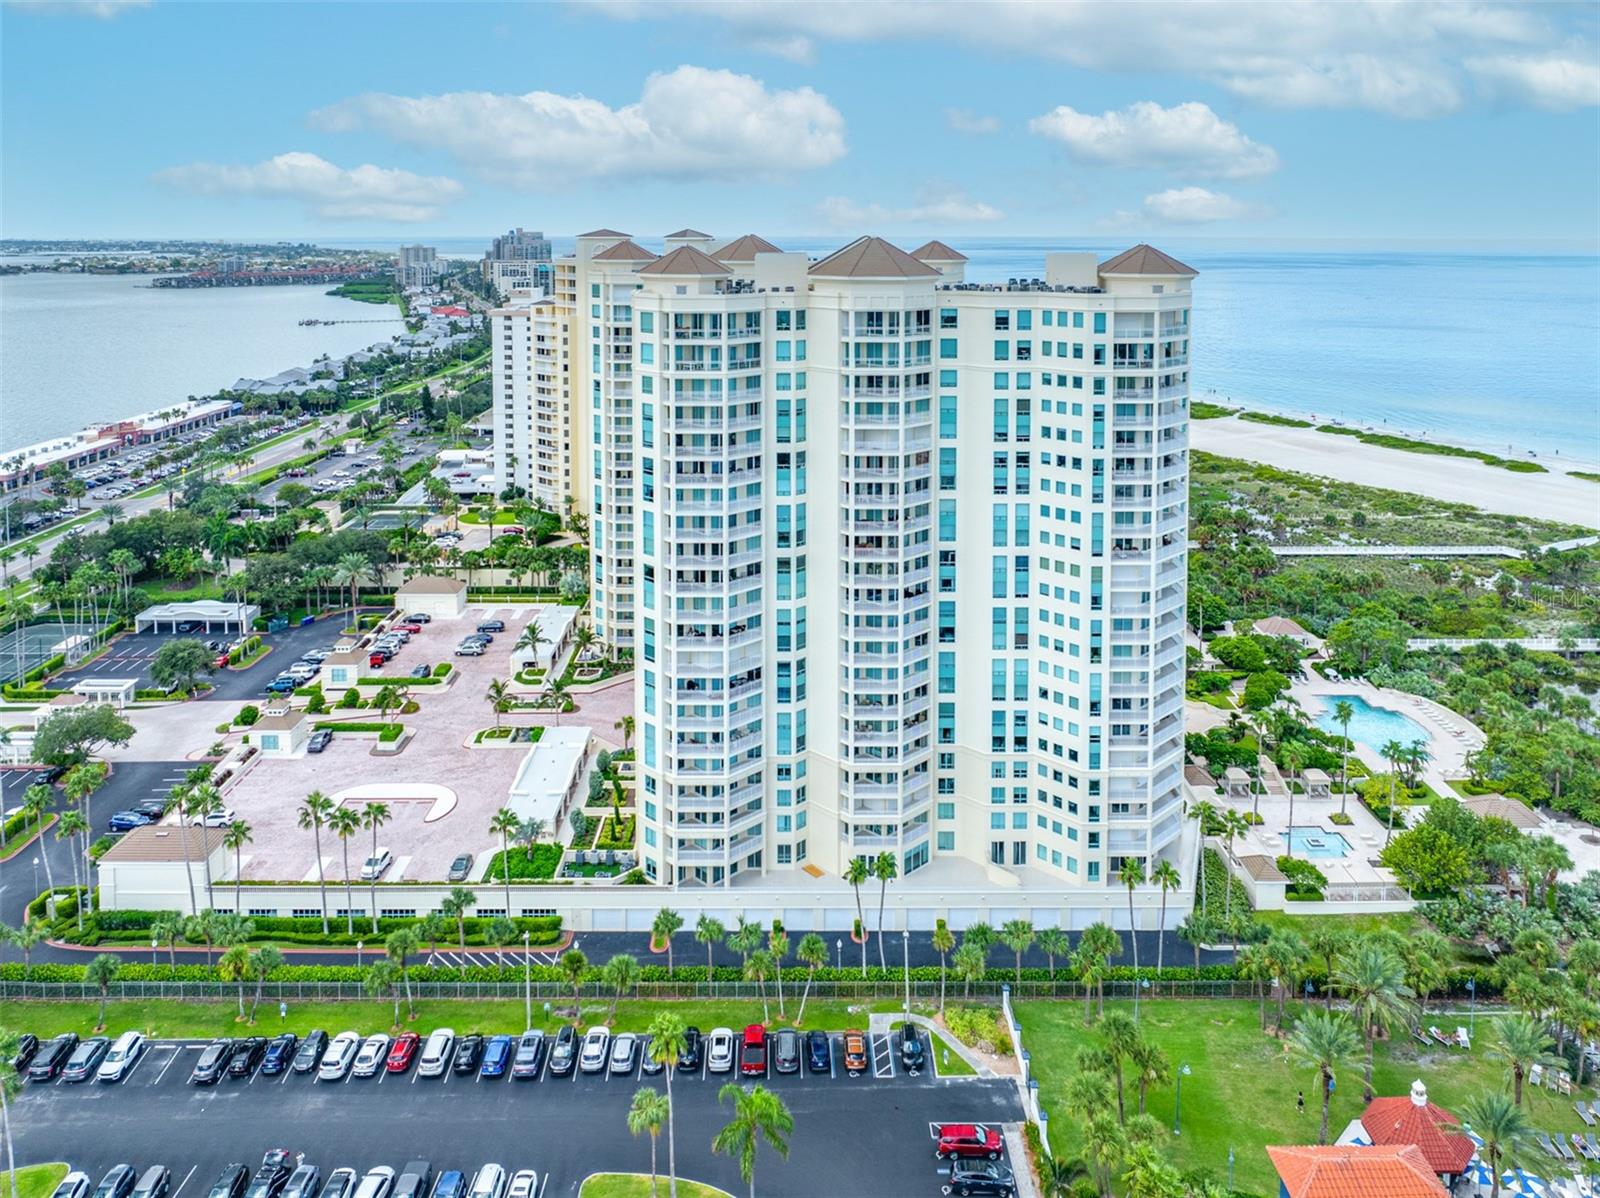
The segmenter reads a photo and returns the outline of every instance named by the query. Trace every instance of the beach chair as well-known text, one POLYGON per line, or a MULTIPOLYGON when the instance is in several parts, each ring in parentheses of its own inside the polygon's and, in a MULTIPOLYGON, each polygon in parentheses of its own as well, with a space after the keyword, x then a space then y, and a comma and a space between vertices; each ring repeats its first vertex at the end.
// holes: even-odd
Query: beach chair
POLYGON ((1532 1065, 1527 1077, 1528 1084, 1536 1086, 1541 1086, 1545 1084, 1544 1079, 1544 1070, 1541 1064, 1536 1063, 1532 1065))
POLYGON ((1596 1126, 1597 1122, 1596 1117, 1586 1103, 1580 1100, 1574 1103, 1574 1108, 1580 1118, 1586 1125, 1591 1127, 1596 1126))
POLYGON ((1422 1046, 1431 1048, 1433 1044, 1432 1040, 1419 1028, 1414 1026, 1411 1030, 1413 1036, 1422 1046))
POLYGON ((1561 1159, 1561 1155, 1547 1133, 1539 1132, 1536 1135, 1536 1139, 1540 1146, 1548 1155, 1557 1160, 1561 1159))
POLYGON ((1569 1137, 1573 1147, 1581 1158, 1591 1160, 1596 1159, 1594 1154, 1589 1145, 1581 1134, 1574 1132, 1569 1137))
POLYGON ((1466 1028, 1458 1026, 1456 1030, 1456 1037, 1457 1041, 1462 1049, 1470 1051, 1471 1047, 1470 1037, 1466 1028))
POLYGON ((1452 1038, 1448 1037, 1436 1026, 1430 1026, 1428 1030, 1431 1037, 1438 1043, 1447 1047, 1455 1047, 1455 1042, 1452 1038))
POLYGON ((1567 1096, 1571 1096, 1574 1092, 1571 1077, 1564 1072, 1556 1073, 1554 1078, 1555 1088, 1560 1095, 1567 1096))
POLYGON ((1555 1143, 1561 1154, 1562 1159, 1568 1162, 1574 1162, 1578 1159, 1577 1155, 1568 1144, 1564 1137, 1558 1137, 1555 1143))
POLYGON ((1584 1134, 1584 1142, 1589 1150, 1590 1159, 1600 1161, 1600 1141, 1593 1132, 1584 1134))

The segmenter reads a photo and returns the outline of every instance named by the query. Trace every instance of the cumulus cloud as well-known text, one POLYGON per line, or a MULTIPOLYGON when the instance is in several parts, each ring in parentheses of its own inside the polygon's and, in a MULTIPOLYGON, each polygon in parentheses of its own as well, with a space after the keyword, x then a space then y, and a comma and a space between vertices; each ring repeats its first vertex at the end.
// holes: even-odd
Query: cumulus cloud
POLYGON ((1091 164, 1138 168, 1156 168, 1199 177, 1248 178, 1269 174, 1279 166, 1277 152, 1246 137, 1236 125, 1222 119, 1205 103, 1191 102, 1165 108, 1154 102, 1140 101, 1124 109, 1094 116, 1063 105, 1028 122, 1031 131, 1062 144, 1078 160, 1091 164))
POLYGON ((254 165, 226 165, 199 163, 169 168, 155 174, 156 181, 190 193, 209 196, 242 196, 292 199, 304 203, 311 214, 323 219, 413 222, 435 219, 446 205, 464 195, 462 184, 448 177, 424 175, 367 164, 346 170, 310 153, 289 152, 254 165))
POLYGON ((724 70, 682 66, 670 72, 653 74, 645 82, 638 102, 617 108, 584 96, 535 91, 519 95, 487 92, 460 92, 416 97, 366 93, 312 113, 313 125, 329 131, 373 130, 410 146, 445 151, 472 172, 506 185, 556 188, 575 176, 649 178, 696 181, 782 175, 824 166, 846 154, 845 120, 825 97, 812 89, 770 90, 758 79, 724 70))
POLYGON ((1204 223, 1262 217, 1269 214, 1260 207, 1219 192, 1196 186, 1188 186, 1163 191, 1144 197, 1143 211, 1146 218, 1169 223, 1204 223))
POLYGON ((959 132, 973 134, 989 134, 1000 130, 1001 124, 997 117, 980 115, 969 110, 960 108, 946 108, 945 113, 947 123, 951 129, 959 132))
POLYGON ((20 10, 53 14, 90 17, 102 20, 111 20, 127 10, 148 7, 152 0, 5 0, 5 6, 20 10))
POLYGON ((616 0, 588 0, 594 12, 616 19, 681 21, 685 13, 720 20, 743 43, 779 37, 789 56, 812 53, 813 43, 939 41, 969 49, 1062 61, 1087 70, 1178 75, 1202 79, 1267 104, 1288 107, 1366 108, 1410 119, 1451 113, 1464 103, 1464 59, 1560 51, 1575 61, 1584 61, 1579 8, 1498 2, 1350 0, 1340 3, 1239 4, 1232 0, 1155 0, 1138 6, 1137 29, 1130 28, 1128 8, 1095 0, 966 0, 958 4, 931 4, 918 0, 877 0, 870 4, 843 5, 827 0, 788 0, 780 5, 747 0, 654 0, 649 4, 616 0))
POLYGON ((831 226, 843 228, 881 227, 932 224, 951 226, 993 222, 1004 219, 1004 213, 995 206, 976 200, 963 191, 945 184, 930 184, 919 190, 911 205, 895 208, 876 203, 860 203, 841 196, 826 197, 817 207, 818 215, 831 226))
POLYGON ((1592 59, 1584 60, 1558 55, 1537 57, 1501 56, 1468 60, 1466 65, 1493 93, 1521 99, 1541 107, 1561 111, 1600 105, 1600 65, 1592 59))

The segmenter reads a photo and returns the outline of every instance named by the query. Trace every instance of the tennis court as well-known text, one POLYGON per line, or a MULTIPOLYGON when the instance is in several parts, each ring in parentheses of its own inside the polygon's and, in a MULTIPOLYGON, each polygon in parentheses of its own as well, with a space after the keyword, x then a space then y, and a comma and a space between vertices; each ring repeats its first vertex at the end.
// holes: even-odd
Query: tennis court
POLYGON ((35 624, 0 635, 0 680, 15 682, 28 672, 64 649, 75 637, 92 635, 95 630, 94 625, 71 623, 51 623, 35 624))

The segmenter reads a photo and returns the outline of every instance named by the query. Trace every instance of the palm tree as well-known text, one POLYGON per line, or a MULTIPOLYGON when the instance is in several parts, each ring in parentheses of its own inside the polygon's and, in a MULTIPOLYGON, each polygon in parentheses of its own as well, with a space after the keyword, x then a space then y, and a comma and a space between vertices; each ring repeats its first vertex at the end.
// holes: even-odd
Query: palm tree
POLYGON ((574 1025, 579 1022, 581 1014, 581 985, 588 966, 588 959, 579 949, 569 949, 559 960, 559 968, 573 988, 574 994, 574 1025))
POLYGON ((509 706, 513 700, 509 684, 505 680, 496 678, 490 680, 485 693, 485 700, 490 704, 495 716, 495 727, 498 731, 501 726, 501 716, 509 710, 509 706))
MULTIPOLYGON (((363 807, 361 815, 361 825, 370 831, 372 839, 372 856, 375 860, 378 855, 378 832, 381 827, 392 820, 392 812, 387 804, 380 802, 366 802, 363 807)), ((369 882, 372 931, 375 936, 378 931, 378 911, 376 903, 376 889, 378 872, 375 866, 369 882)))
POLYGON ((1550 1068, 1561 1062, 1548 1051, 1554 1046, 1540 1019, 1525 1014, 1514 1014, 1499 1020, 1489 1050, 1491 1055, 1505 1061, 1513 1083, 1514 1104, 1521 1107, 1524 1080, 1535 1064, 1550 1068))
MULTIPOLYGON (((1246 833, 1251 826, 1240 812, 1232 808, 1228 808, 1222 813, 1223 829, 1223 837, 1228 855, 1231 859, 1233 855, 1233 843, 1235 838, 1246 833)), ((1224 870, 1225 902, 1224 921, 1231 921, 1231 899, 1234 887, 1231 875, 1224 870)))
POLYGON ((758 985, 763 1007, 763 1023, 770 1023, 770 1009, 765 987, 766 980, 772 975, 774 964, 770 952, 759 948, 749 954, 742 969, 745 982, 754 982, 758 985))
POLYGON ((1096 1005, 1098 1014, 1104 1016, 1104 979, 1112 959, 1122 952, 1123 946, 1120 937, 1110 925, 1102 921, 1094 924, 1084 931, 1079 943, 1079 953, 1087 953, 1097 964, 1093 981, 1096 994, 1096 1005))
POLYGON ((231 821, 224 833, 223 843, 226 848, 232 851, 235 857, 235 913, 242 913, 242 876, 241 872, 242 848, 252 840, 252 827, 243 820, 236 819, 231 821))
POLYGON ((515 812, 510 807, 502 807, 495 812, 488 829, 491 833, 500 837, 502 844, 501 862, 503 875, 505 906, 508 916, 511 910, 510 889, 511 860, 509 853, 509 838, 518 833, 521 821, 515 812))
POLYGON ((390 998, 393 1002, 392 1027, 398 1027, 400 1023, 399 1005, 400 999, 398 985, 400 978, 398 966, 386 958, 380 958, 367 968, 363 980, 363 984, 368 993, 375 997, 390 998))
MULTIPOLYGON (((190 787, 186 811, 192 827, 196 826, 201 829, 200 846, 203 857, 203 874, 208 908, 213 908, 213 881, 210 863, 209 839, 206 830, 206 818, 223 810, 223 799, 217 787, 207 782, 199 782, 190 787)), ((186 851, 188 846, 188 838, 184 837, 186 851)))
POLYGON ((350 605, 353 625, 358 623, 355 616, 357 587, 361 577, 370 569, 370 564, 364 555, 352 552, 341 555, 333 564, 332 580, 335 586, 348 586, 350 595, 350 605))
POLYGON ((1052 927, 1039 930, 1037 938, 1037 945, 1047 958, 1047 971, 1052 981, 1054 980, 1055 966, 1056 959, 1068 956, 1070 952, 1070 938, 1064 930, 1058 927, 1052 927))
POLYGON ((1350 934, 1343 929, 1330 923, 1320 921, 1312 924, 1307 930, 1306 941, 1309 953, 1322 960, 1325 966, 1324 993, 1325 1007, 1331 1011, 1333 990, 1332 980, 1335 961, 1349 946, 1350 934))
POLYGON ((389 959, 395 962, 400 971, 402 982, 405 990, 409 1020, 415 1020, 414 1003, 409 978, 409 958, 420 949, 421 937, 416 929, 409 927, 402 927, 390 933, 385 939, 385 952, 389 959))
POLYGON ((790 940, 777 921, 767 935, 767 949, 772 961, 773 976, 780 1009, 780 1020, 786 1018, 784 1002, 783 979, 782 972, 783 962, 789 951, 790 940))
POLYGON ((0 1029, 0 1060, 7 1063, 0 1071, 0 1141, 4 1142, 7 1154, 6 1171, 9 1178, 11 1198, 19 1198, 19 1174, 15 1164, 13 1137, 9 1120, 10 1102, 22 1091, 23 1079, 19 1071, 10 1067, 9 1063, 17 1057, 20 1047, 20 1034, 0 1029))
POLYGON ((1134 1076, 1138 1086, 1138 1111, 1141 1116, 1146 1113, 1147 1092, 1150 1086, 1163 1084, 1172 1077, 1171 1063, 1163 1051, 1152 1041, 1141 1038, 1133 1044, 1128 1054, 1133 1067, 1134 1076))
POLYGON ((828 958, 826 943, 818 933, 806 933, 801 939, 796 949, 796 957, 807 969, 807 977, 795 1023, 799 1025, 803 1024, 805 1007, 816 970, 826 964, 828 958))
POLYGON ((28 921, 12 931, 10 937, 12 941, 23 954, 23 975, 25 980, 31 976, 31 951, 46 937, 46 930, 42 922, 28 921))
POLYGON ((972 983, 982 978, 986 968, 985 954, 976 944, 963 942, 954 952, 951 958, 951 966, 957 977, 963 981, 964 987, 963 1000, 970 999, 972 983))
POLYGON ((898 877, 898 864, 895 854, 885 850, 877 858, 872 868, 873 876, 880 880, 880 898, 879 917, 876 929, 876 935, 880 960, 880 968, 886 969, 883 929, 883 916, 887 885, 898 877))
POLYGON ((1139 964, 1136 926, 1134 914, 1134 890, 1145 881, 1143 867, 1137 859, 1124 858, 1120 870, 1120 879, 1127 889, 1130 920, 1130 940, 1133 962, 1135 985, 1138 985, 1139 964))
POLYGON ((940 1016, 943 1017, 945 1010, 945 987, 947 963, 947 956, 955 947, 955 937, 944 920, 940 918, 931 937, 932 946, 940 956, 940 1016))
POLYGON ((320 791, 312 791, 301 803, 297 810, 297 821, 300 828, 313 830, 322 918, 322 931, 325 938, 329 935, 329 924, 323 854, 320 850, 320 831, 334 810, 334 802, 320 791))
POLYGON ((853 857, 844 873, 844 880, 852 887, 858 912, 857 921, 857 928, 860 939, 862 965, 861 970, 863 980, 867 974, 866 954, 867 932, 865 927, 860 895, 860 887, 868 880, 869 870, 864 857, 853 857))
POLYGON ((726 929, 722 922, 706 914, 701 914, 697 920, 694 933, 694 938, 705 946, 707 954, 707 981, 709 986, 713 981, 713 948, 726 934, 726 929))
POLYGON ((1387 1029, 1404 1020, 1411 992, 1405 984, 1403 964, 1387 947, 1374 941, 1358 942, 1337 961, 1331 981, 1349 1000, 1352 1013, 1358 1021, 1366 1046, 1364 1077, 1364 1101, 1370 1102, 1373 1096, 1372 1077, 1374 1041, 1378 1031, 1387 1029))
POLYGON ((672 936, 684 926, 684 918, 677 912, 669 908, 660 908, 653 922, 652 929, 653 939, 664 946, 668 957, 668 976, 670 981, 674 969, 673 959, 672 936))
POLYGON ((460 951, 464 954, 466 949, 465 940, 465 924, 466 912, 478 902, 475 893, 463 887, 454 887, 439 906, 441 914, 456 921, 460 951))
POLYGON ((238 989, 237 1003, 238 1007, 238 1021, 243 1022, 245 1018, 244 995, 246 982, 250 974, 251 951, 247 943, 237 943, 227 948, 217 962, 218 976, 224 981, 237 983, 238 989))
POLYGON ((1277 1027, 1281 1031, 1285 1018, 1285 1003, 1288 995, 1304 972, 1308 953, 1303 940, 1292 930, 1285 929, 1273 933, 1264 947, 1264 953, 1277 983, 1277 1027))
MULTIPOLYGON (((55 833, 57 841, 67 841, 73 872, 73 884, 75 894, 78 888, 79 854, 71 849, 71 841, 74 836, 86 841, 89 831, 89 825, 81 810, 70 809, 62 813, 56 824, 55 833)), ((79 902, 79 925, 81 930, 81 916, 82 902, 79 902)))
POLYGON ((486 929, 486 941, 495 946, 497 965, 503 969, 505 965, 504 948, 516 940, 518 930, 515 922, 505 915, 499 915, 491 918, 486 929))
POLYGON ((672 1093, 672 1077, 686 1047, 686 1031, 681 1017, 672 1012, 661 1012, 654 1016, 647 1030, 649 1037, 647 1051, 653 1060, 661 1064, 666 1085, 667 1121, 669 1156, 669 1191, 672 1198, 676 1198, 676 1180, 674 1109, 672 1093))
POLYGON ((1130 1015, 1122 1011, 1115 1010, 1101 1018, 1100 1029, 1104 1037, 1104 1052, 1112 1073, 1114 1083, 1119 1123, 1125 1123, 1124 1082, 1123 1059, 1131 1054, 1140 1037, 1138 1029, 1130 1015))
POLYGON ((1389 789, 1389 797, 1385 848, 1392 837, 1396 799, 1396 789, 1401 761, 1405 758, 1406 748, 1397 740, 1391 739, 1385 743, 1380 752, 1390 766, 1389 789))
POLYGON ((659 1134, 668 1117, 669 1103, 665 1095, 653 1087, 645 1086, 636 1091, 627 1114, 627 1123, 630 1133, 636 1136, 644 1132, 649 1132, 651 1149, 651 1188, 652 1198, 658 1198, 659 1192, 657 1169, 657 1142, 659 1134))
POLYGON ((340 841, 343 858, 343 870, 346 898, 347 934, 354 936, 353 915, 352 879, 348 862, 348 841, 361 830, 361 816, 352 808, 338 805, 328 814, 327 823, 340 841))
POLYGON ((1340 724, 1342 731, 1341 758, 1341 779, 1340 783, 1341 795, 1341 815, 1345 815, 1348 791, 1348 761, 1350 744, 1349 733, 1349 726, 1354 716, 1354 707, 1348 700, 1341 699, 1334 702, 1333 713, 1336 721, 1340 724))
POLYGON ((1149 880, 1159 886, 1161 895, 1157 942, 1158 956, 1156 979, 1159 984, 1164 964, 1165 914, 1168 892, 1177 889, 1181 886, 1181 876, 1171 862, 1163 859, 1157 861, 1149 880))
POLYGON ((556 726, 560 726, 561 717, 569 697, 566 684, 558 678, 547 682, 546 691, 551 701, 556 726))
POLYGON ((151 922, 151 931, 152 939, 159 944, 165 944, 169 949, 169 967, 175 969, 175 944, 181 933, 182 924, 179 916, 172 912, 162 912, 151 922))
POLYGON ((635 717, 631 714, 626 714, 614 723, 613 727, 622 732, 624 743, 624 753, 628 748, 635 730, 635 717))
POLYGON ((1500 1091, 1488 1091, 1469 1097, 1460 1107, 1463 1129, 1469 1128, 1482 1141, 1478 1153, 1488 1164, 1492 1179, 1490 1198, 1498 1198, 1500 1191, 1500 1162, 1504 1159, 1532 1148, 1535 1136, 1532 1124, 1527 1114, 1500 1091))
POLYGON ((794 1118, 777 1094, 759 1084, 747 1089, 730 1081, 719 1090, 718 1103, 733 1102, 732 1119, 714 1137, 711 1151, 736 1157, 742 1179, 749 1185, 751 1198, 755 1196, 754 1172, 758 1145, 764 1141, 785 1160, 789 1155, 788 1137, 794 1131, 794 1118))
POLYGON ((625 993, 636 988, 640 979, 641 972, 637 960, 629 954, 616 954, 610 958, 602 969, 603 978, 606 984, 613 992, 609 1020, 614 1022, 618 1002, 625 993))
POLYGON ((106 1022, 105 1014, 110 985, 115 979, 122 966, 120 958, 108 953, 101 953, 92 958, 85 967, 84 980, 99 990, 99 1010, 95 1031, 103 1030, 106 1022))
MULTIPOLYGON (((1293 822, 1296 776, 1309 759, 1307 749, 1297 741, 1291 741, 1281 746, 1280 755, 1290 775, 1287 786, 1289 802, 1288 819, 1288 827, 1292 830, 1294 826, 1293 822)), ((1293 839, 1290 835, 1286 848, 1286 856, 1293 857, 1293 839)))
POLYGON ((1000 930, 1000 941, 1015 953, 1015 981, 1020 995, 1021 967, 1022 956, 1032 947, 1036 937, 1036 931, 1030 920, 1014 919, 1005 923, 1000 930))
POLYGON ((525 650, 532 652, 534 660, 533 665, 535 669, 539 668, 538 655, 538 645, 550 643, 549 638, 544 636, 540 627, 539 622, 536 618, 529 621, 523 630, 513 648, 513 653, 519 653, 525 650))
POLYGON ((1323 1010, 1306 1013, 1297 1021, 1287 1041, 1289 1052, 1300 1061, 1318 1070, 1321 1101, 1321 1121, 1317 1144, 1327 1144, 1330 1107, 1336 1069, 1342 1061, 1354 1055, 1360 1046, 1360 1035, 1344 1013, 1323 1010))
POLYGON ((275 945, 267 944, 256 950, 252 958, 251 972, 255 985, 249 1017, 249 1023, 255 1023, 257 1009, 261 1000, 265 981, 276 968, 284 963, 283 954, 275 945))

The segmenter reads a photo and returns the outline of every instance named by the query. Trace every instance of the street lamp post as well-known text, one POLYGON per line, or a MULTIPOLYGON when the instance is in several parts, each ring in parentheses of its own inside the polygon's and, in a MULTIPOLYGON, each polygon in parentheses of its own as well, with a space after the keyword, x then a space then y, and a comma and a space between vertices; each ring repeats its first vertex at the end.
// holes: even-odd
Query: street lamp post
POLYGON ((159 945, 158 937, 152 935, 151 947, 152 953, 152 964, 157 965, 157 952, 159 945))
POLYGON ((903 952, 905 987, 905 1013, 909 1018, 910 998, 909 955, 909 930, 904 928, 902 933, 903 941, 903 952))
POLYGON ((836 938, 836 967, 842 970, 842 938, 836 938))
POLYGON ((531 1028, 531 970, 530 931, 525 928, 523 937, 524 941, 525 983, 525 1028, 531 1028))
POLYGON ((1137 1027, 1139 1020, 1140 1001, 1141 991, 1148 989, 1150 986, 1150 981, 1139 977, 1136 981, 1134 992, 1134 1021, 1137 1027))
POLYGON ((358 959, 357 963, 358 969, 362 967, 363 961, 364 942, 358 940, 356 947, 357 949, 358 959))
POLYGON ((1466 985, 1469 992, 1469 1039, 1475 1032, 1475 1003, 1476 985, 1475 977, 1469 979, 1466 985))
POLYGON ((1181 1135, 1181 1089, 1182 1079, 1190 1074, 1190 1067, 1185 1063, 1180 1066, 1176 1076, 1175 1113, 1173 1132, 1174 1136, 1181 1135))
POLYGON ((38 876, 39 858, 35 855, 32 859, 33 877, 33 892, 36 896, 39 892, 38 881, 38 876))

